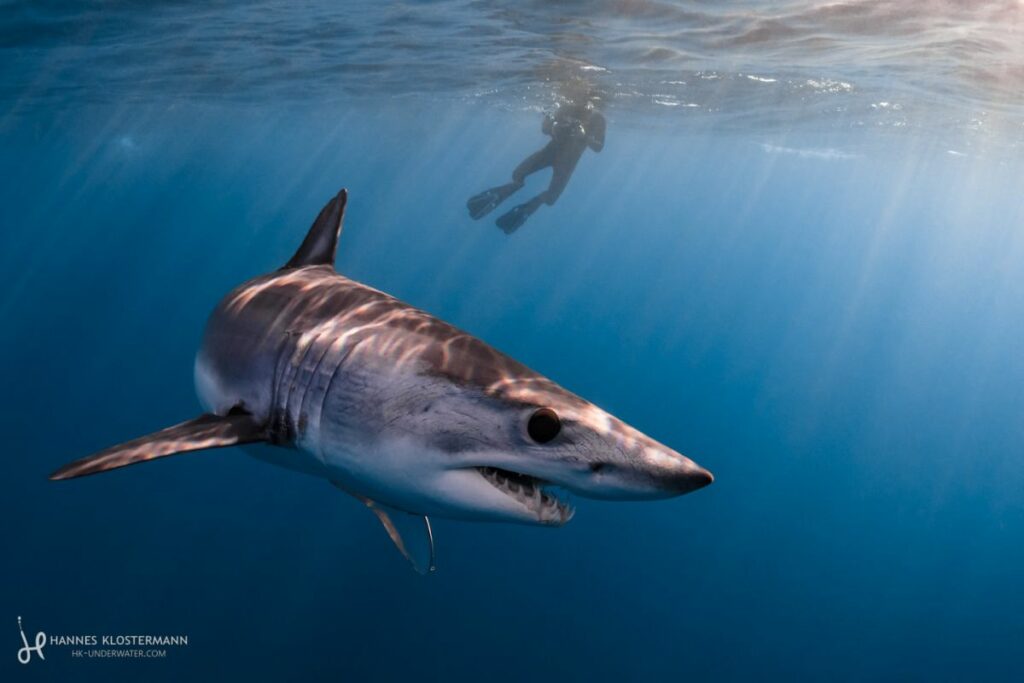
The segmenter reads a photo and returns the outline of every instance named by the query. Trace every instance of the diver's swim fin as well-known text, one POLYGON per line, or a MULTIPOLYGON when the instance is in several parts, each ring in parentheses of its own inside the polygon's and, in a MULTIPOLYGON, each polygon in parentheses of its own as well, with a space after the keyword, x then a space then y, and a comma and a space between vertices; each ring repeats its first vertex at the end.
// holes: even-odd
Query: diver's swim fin
POLYGON ((485 216, 492 211, 502 202, 523 185, 515 183, 508 183, 508 184, 492 188, 478 194, 470 198, 467 202, 467 208, 472 219, 477 220, 485 216))
POLYGON ((250 416, 244 414, 221 416, 205 414, 194 419, 109 448, 61 467, 50 475, 50 480, 62 480, 84 476, 176 454, 256 442, 266 440, 266 430, 250 416))
POLYGON ((539 206, 539 202, 532 201, 516 206, 501 216, 496 221, 496 225, 500 228, 507 234, 511 234, 524 224, 529 217, 534 213, 539 206))

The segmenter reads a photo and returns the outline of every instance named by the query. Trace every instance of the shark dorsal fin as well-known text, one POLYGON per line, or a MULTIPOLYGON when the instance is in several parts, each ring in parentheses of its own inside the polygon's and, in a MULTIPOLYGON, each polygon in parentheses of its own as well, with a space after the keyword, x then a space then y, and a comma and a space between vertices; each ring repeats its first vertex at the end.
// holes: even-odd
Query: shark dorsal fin
POLYGON ((299 248, 292 258, 285 264, 284 269, 316 265, 334 265, 337 245, 340 236, 347 199, 347 189, 342 189, 322 209, 299 248))

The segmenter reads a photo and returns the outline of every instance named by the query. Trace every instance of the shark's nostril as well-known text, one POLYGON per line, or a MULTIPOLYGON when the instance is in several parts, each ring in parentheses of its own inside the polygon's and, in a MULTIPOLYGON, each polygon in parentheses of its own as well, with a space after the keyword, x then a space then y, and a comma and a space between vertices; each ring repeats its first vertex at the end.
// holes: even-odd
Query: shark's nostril
POLYGON ((590 471, 594 473, 598 473, 605 469, 607 463, 599 462, 594 462, 589 465, 590 471))

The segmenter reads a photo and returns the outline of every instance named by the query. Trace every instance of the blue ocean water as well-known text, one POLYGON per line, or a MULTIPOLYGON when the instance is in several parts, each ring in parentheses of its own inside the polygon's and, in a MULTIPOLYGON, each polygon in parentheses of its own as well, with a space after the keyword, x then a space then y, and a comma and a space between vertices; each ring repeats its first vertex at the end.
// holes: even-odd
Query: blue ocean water
MULTIPOLYGON (((746 3, 729 10, 692 3, 611 3, 505 6, 475 3, 253 5, 0 4, 0 226, 0 356, 4 458, 2 604, 4 680, 1020 680, 1024 673, 1024 215, 1019 4, 994 2, 974 10, 941 3, 907 3, 901 11, 868 4, 746 3), (579 499, 574 521, 559 529, 435 520, 439 572, 426 578, 411 571, 364 506, 320 480, 272 467, 236 449, 194 454, 66 483, 45 478, 66 461, 196 415, 191 366, 207 314, 228 288, 286 262, 324 202, 343 186, 351 191, 338 269, 464 328, 708 467, 717 481, 692 495, 660 502, 612 503, 579 499), (581 80, 601 92, 608 128, 605 149, 584 154, 563 196, 511 236, 465 213, 468 196, 509 179, 512 167, 544 144, 540 116, 581 80), (188 634, 188 644, 159 659, 84 659, 52 646, 45 659, 17 664, 19 615, 28 634, 188 634)), ((528 181, 524 199, 545 188, 546 171, 528 181)))

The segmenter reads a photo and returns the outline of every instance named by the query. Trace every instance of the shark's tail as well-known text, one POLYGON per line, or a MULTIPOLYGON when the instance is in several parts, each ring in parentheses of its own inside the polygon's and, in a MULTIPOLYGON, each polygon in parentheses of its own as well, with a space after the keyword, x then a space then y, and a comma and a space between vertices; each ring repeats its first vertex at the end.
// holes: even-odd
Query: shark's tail
POLYGON ((104 450, 61 467, 50 475, 51 480, 69 479, 98 473, 138 463, 187 452, 218 448, 266 440, 265 429, 248 414, 230 414, 226 416, 204 414, 194 419, 104 450))

